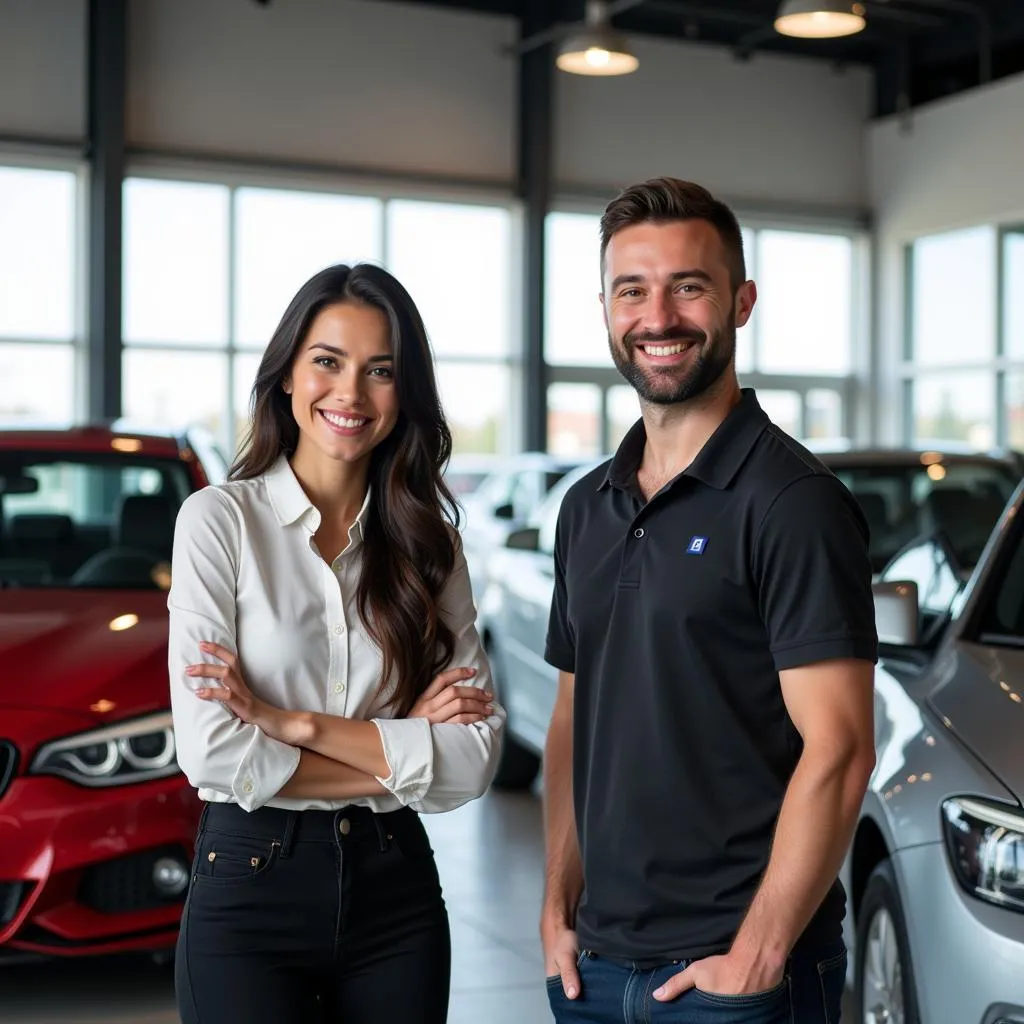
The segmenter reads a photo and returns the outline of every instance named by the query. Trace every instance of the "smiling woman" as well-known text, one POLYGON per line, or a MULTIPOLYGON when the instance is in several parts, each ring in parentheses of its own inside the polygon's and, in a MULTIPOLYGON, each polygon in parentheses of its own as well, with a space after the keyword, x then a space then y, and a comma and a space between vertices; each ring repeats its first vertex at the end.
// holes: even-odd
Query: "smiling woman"
POLYGON ((428 840, 415 811, 445 811, 480 795, 494 777, 504 716, 487 691, 489 679, 451 496, 441 476, 451 449, 424 324, 406 289, 383 268, 367 265, 328 267, 303 285, 285 312, 255 375, 250 433, 227 484, 197 493, 181 508, 175 540, 170 611, 169 665, 179 764, 208 806, 197 840, 197 858, 177 955, 179 1008, 186 1024, 209 1019, 363 1021, 398 1019, 414 1024, 440 1024, 446 1017, 450 955, 447 917, 428 840))

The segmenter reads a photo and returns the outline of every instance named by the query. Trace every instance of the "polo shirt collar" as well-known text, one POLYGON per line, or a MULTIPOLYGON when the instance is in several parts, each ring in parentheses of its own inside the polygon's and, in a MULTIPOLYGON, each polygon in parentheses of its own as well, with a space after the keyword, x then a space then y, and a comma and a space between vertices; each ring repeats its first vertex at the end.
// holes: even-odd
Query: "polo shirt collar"
MULTIPOLYGON (((314 532, 320 526, 320 514, 306 494, 294 473, 286 455, 282 454, 265 476, 270 503, 280 526, 287 526, 301 520, 314 532)), ((364 539, 365 524, 369 511, 372 490, 369 486, 361 508, 349 531, 349 539, 364 539)))
MULTIPOLYGON (((753 389, 746 388, 741 390, 741 400, 729 413, 682 475, 694 478, 716 489, 723 490, 729 486, 770 421, 758 403, 753 389)), ((599 489, 610 486, 623 491, 632 490, 642 459, 647 434, 641 418, 627 432, 614 455, 599 489)))

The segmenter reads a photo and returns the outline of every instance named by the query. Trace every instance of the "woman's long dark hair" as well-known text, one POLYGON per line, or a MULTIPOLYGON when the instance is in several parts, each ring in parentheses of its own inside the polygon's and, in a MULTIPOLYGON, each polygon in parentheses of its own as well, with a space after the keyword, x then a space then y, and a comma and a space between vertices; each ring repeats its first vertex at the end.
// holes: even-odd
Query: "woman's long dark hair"
POLYGON ((451 663, 455 636, 439 615, 439 597, 454 567, 458 508, 442 477, 451 452, 451 435, 440 402, 429 343, 422 319, 407 290, 384 269, 368 264, 330 266, 305 283, 289 305, 262 358, 251 396, 251 429, 229 474, 232 480, 251 479, 269 470, 281 454, 292 455, 300 435, 283 384, 316 316, 327 307, 345 301, 379 309, 389 321, 400 416, 391 433, 372 451, 369 473, 373 504, 364 527, 363 563, 356 597, 360 618, 383 655, 382 694, 394 675, 397 684, 387 701, 397 715, 405 716, 435 675, 451 663))

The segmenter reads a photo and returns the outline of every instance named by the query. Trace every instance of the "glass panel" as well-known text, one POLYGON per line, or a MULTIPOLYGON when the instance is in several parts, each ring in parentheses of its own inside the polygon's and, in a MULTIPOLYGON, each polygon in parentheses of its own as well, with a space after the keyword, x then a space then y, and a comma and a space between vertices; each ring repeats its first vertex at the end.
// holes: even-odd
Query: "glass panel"
POLYGON ((917 239, 913 246, 911 284, 912 359, 919 365, 961 365, 990 359, 995 353, 996 276, 995 260, 996 256, 995 233, 992 227, 978 227, 917 239))
POLYGON ((154 429, 173 430, 196 424, 209 430, 227 450, 230 440, 226 357, 218 353, 186 353, 144 349, 125 349, 123 395, 126 417, 131 421, 154 429))
POLYGON ((71 340, 75 333, 75 176, 68 172, 0 167, 0 336, 29 339, 71 340))
MULTIPOLYGON (((749 372, 755 370, 754 333, 755 327, 754 322, 758 314, 758 307, 755 303, 755 310, 745 326, 737 330, 736 347, 736 368, 739 373, 749 372)), ((755 234, 753 230, 741 227, 747 275, 748 279, 757 279, 756 268, 756 251, 755 234)))
POLYGON ((379 262, 381 258, 381 204, 377 199, 307 192, 241 188, 235 194, 236 233, 235 252, 237 272, 235 306, 235 331, 237 344, 265 347, 295 293, 314 273, 336 263, 379 262))
POLYGON ((940 530, 946 535, 959 562, 966 568, 972 567, 1006 502, 1018 483, 1019 476, 1010 464, 998 460, 942 457, 937 453, 926 453, 921 460, 899 460, 889 455, 858 464, 844 464, 841 458, 832 470, 858 501, 870 528, 870 552, 873 568, 877 573, 902 548, 917 537, 940 530))
POLYGON ((597 385, 578 383, 554 383, 547 387, 548 430, 548 449, 551 454, 571 456, 597 456, 600 451, 600 428, 601 390, 597 385))
POLYGON ((1024 373, 1019 372, 1006 375, 1006 405, 1007 443, 1010 447, 1024 451, 1024 373))
POLYGON ((442 403, 453 438, 453 452, 458 453, 496 453, 509 451, 512 432, 511 409, 511 371, 507 366, 488 364, 447 364, 441 361, 436 368, 442 403))
POLYGON ((795 438, 801 437, 801 396, 798 392, 778 390, 759 390, 756 395, 759 403, 770 419, 774 423, 783 431, 795 438))
POLYGON ((229 188, 219 185, 129 178, 124 186, 124 335, 127 342, 225 345, 228 333, 228 272, 229 188))
POLYGON ((758 300, 754 311, 758 318, 759 368, 762 372, 844 374, 850 371, 853 312, 853 242, 849 237, 777 231, 762 231, 757 234, 758 300))
POLYGON ((607 389, 606 396, 608 427, 608 443, 611 451, 616 450, 623 437, 640 416, 640 412, 638 396, 632 387, 624 385, 615 385, 607 389))
POLYGON ((512 354, 511 243, 511 214, 506 208, 406 201, 389 202, 387 217, 388 267, 410 292, 423 318, 434 352, 439 356, 471 356, 504 357, 512 354))
POLYGON ((546 218, 545 264, 545 327, 546 361, 553 365, 612 366, 600 301, 601 285, 599 263, 600 253, 599 216, 587 214, 553 213, 546 218))
POLYGON ((236 449, 248 432, 249 426, 249 405, 251 392, 263 354, 245 353, 235 356, 233 366, 233 410, 234 444, 236 449))
POLYGON ((1024 358, 1024 233, 1011 233, 1004 236, 1004 279, 1003 284, 1004 306, 1004 353, 1013 358, 1024 358))
POLYGON ((135 589, 167 589, 168 581, 175 515, 191 488, 186 469, 180 461, 111 453, 92 455, 47 454, 9 449, 0 452, 0 490, 6 519, 4 551, 0 561, 0 585, 135 589))
POLYGON ((843 421, 843 400, 840 392, 824 389, 811 389, 806 396, 807 439, 845 440, 845 433, 843 421))
POLYGON ((13 344, 0 342, 0 421, 19 423, 32 421, 66 425, 75 420, 75 365, 74 350, 71 345, 13 344))
POLYGON ((922 443, 937 442, 964 442, 973 448, 986 449, 995 443, 994 405, 995 385, 993 374, 979 371, 946 376, 918 377, 912 383, 914 430, 914 440, 922 443))

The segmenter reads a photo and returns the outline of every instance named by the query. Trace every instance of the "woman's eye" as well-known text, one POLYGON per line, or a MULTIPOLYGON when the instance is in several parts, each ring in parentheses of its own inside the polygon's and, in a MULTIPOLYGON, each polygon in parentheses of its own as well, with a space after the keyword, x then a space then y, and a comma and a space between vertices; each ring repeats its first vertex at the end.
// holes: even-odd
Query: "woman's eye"
POLYGON ((337 365, 335 360, 329 356, 323 356, 314 358, 314 362, 316 365, 332 368, 337 365))
POLYGON ((371 375, 386 379, 390 379, 393 378, 393 370, 388 367, 374 367, 371 371, 371 375))

